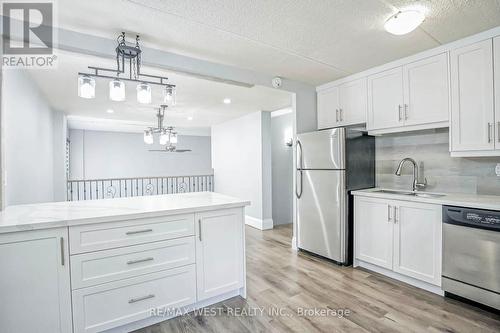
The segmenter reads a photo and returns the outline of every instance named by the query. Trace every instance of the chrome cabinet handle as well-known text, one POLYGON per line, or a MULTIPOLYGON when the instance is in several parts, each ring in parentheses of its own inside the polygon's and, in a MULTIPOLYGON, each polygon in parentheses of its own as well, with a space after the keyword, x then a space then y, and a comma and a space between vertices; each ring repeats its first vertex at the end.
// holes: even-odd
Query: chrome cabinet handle
POLYGON ((135 260, 131 260, 127 261, 128 266, 129 265, 145 262, 154 260, 154 258, 153 257, 149 257, 147 258, 139 259, 135 260))
POLYGON ((339 122, 339 109, 336 109, 336 122, 339 122))
POLYGON ((141 297, 133 298, 129 299, 128 303, 130 304, 145 300, 152 298, 156 297, 155 296, 154 294, 148 294, 150 295, 146 295, 141 297))
POLYGON ((202 230, 201 223, 201 219, 198 220, 199 234, 199 240, 201 243, 202 239, 202 230))
POLYGON ((143 233, 151 232, 154 230, 152 229, 144 229, 142 230, 130 231, 126 232, 126 235, 131 235, 143 233))
POLYGON ((397 206, 394 206, 394 216, 393 220, 395 224, 398 222, 397 214, 398 210, 397 212, 397 206))
POLYGON ((65 261, 64 244, 64 239, 62 236, 60 239, 60 247, 61 261, 61 265, 63 266, 65 265, 65 261))
POLYGON ((488 143, 491 143, 491 123, 488 123, 488 143))
POLYGON ((408 104, 404 104, 404 116, 405 120, 408 120, 408 111, 409 107, 408 104))
POLYGON ((391 205, 388 205, 388 216, 387 221, 390 222, 391 222, 391 205))
POLYGON ((400 105, 398 105, 398 117, 400 123, 402 120, 402 106, 400 105))
POLYGON ((341 107, 339 110, 340 118, 341 123, 343 120, 343 110, 341 107))
POLYGON ((298 139, 297 142, 297 153, 296 153, 299 165, 297 172, 298 171, 300 175, 300 183, 298 179, 296 179, 296 184, 295 193, 297 198, 300 199, 303 192, 303 176, 302 172, 303 166, 302 151, 302 147, 301 143, 298 139), (300 192, 298 189, 299 183, 300 185, 300 192), (300 156, 299 154, 300 151, 300 156))

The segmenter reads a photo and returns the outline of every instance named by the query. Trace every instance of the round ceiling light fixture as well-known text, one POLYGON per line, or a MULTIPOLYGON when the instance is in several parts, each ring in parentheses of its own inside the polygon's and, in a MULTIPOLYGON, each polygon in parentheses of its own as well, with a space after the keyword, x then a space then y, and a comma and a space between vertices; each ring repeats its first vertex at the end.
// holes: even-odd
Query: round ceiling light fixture
POLYGON ((231 104, 231 99, 229 98, 224 98, 223 101, 224 104, 231 104))
POLYGON ((400 11, 392 16, 385 22, 384 27, 386 31, 392 34, 397 35, 403 35, 408 33, 412 31, 418 27, 425 19, 425 15, 421 12, 417 10, 407 10, 403 11, 400 11))

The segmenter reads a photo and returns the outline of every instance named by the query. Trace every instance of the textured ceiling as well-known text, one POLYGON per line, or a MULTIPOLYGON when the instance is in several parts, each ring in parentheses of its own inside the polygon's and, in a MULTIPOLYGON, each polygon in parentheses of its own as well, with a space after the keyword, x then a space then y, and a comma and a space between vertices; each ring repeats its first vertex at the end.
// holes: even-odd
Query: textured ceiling
MULTIPOLYGON (((70 116, 85 117, 115 120, 117 125, 122 121, 154 125, 156 111, 162 100, 162 92, 160 86, 152 86, 152 104, 148 105, 139 104, 136 99, 136 84, 126 81, 126 101, 116 102, 109 100, 108 95, 109 91, 108 86, 110 79, 96 79, 96 99, 85 99, 78 97, 78 72, 88 72, 87 66, 94 66, 112 68, 116 66, 114 60, 59 51, 58 56, 58 68, 53 70, 33 70, 27 71, 46 97, 53 108, 64 112, 70 116), (115 110, 112 114, 106 113, 107 109, 115 110)), ((291 94, 281 90, 257 86, 248 88, 194 78, 148 67, 142 67, 140 72, 154 75, 167 76, 170 83, 177 85, 177 106, 168 109, 165 122, 169 125, 184 127, 206 127, 252 112, 261 111, 274 111, 291 105, 291 94), (231 105, 225 105, 222 100, 227 97, 232 99, 231 105), (192 120, 187 119, 192 116, 192 120)))
POLYGON ((500 0, 422 0, 418 1, 400 0, 214 0, 85 0, 66 0, 58 2, 58 24, 65 28, 113 38, 122 30, 133 33, 139 33, 146 44, 172 52, 288 78, 317 85, 335 79, 421 51, 500 25, 500 0), (384 31, 383 26, 386 19, 399 10, 417 7, 426 13, 426 19, 420 28, 405 36, 393 36, 384 31))

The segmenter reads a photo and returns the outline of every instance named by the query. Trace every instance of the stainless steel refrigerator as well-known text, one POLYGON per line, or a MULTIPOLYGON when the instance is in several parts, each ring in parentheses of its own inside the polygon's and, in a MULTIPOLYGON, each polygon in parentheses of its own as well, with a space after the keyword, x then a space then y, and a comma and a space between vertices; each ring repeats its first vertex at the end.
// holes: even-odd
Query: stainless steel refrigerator
POLYGON ((348 194, 352 190, 375 187, 375 143, 374 138, 359 130, 344 128, 331 129, 301 134, 297 138, 297 164, 296 173, 297 219, 297 227, 298 248, 332 260, 340 264, 348 265, 352 263, 353 224, 352 211, 352 197, 348 194))

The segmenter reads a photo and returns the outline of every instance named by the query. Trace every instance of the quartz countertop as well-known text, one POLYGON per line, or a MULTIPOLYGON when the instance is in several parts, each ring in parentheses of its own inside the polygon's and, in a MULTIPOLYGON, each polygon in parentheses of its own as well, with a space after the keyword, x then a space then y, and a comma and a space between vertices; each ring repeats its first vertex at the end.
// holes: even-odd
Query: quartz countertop
POLYGON ((247 201, 212 192, 196 192, 192 193, 173 194, 124 198, 94 200, 67 202, 56 202, 10 206, 0 213, 0 233, 23 231, 86 224, 117 221, 118 220, 151 217, 166 215, 189 213, 212 210, 242 207, 251 204, 247 201))
MULTIPOLYGON (((470 194, 446 193, 440 192, 445 196, 432 198, 428 197, 423 197, 411 196, 400 194, 381 193, 376 191, 382 190, 383 188, 374 188, 370 189, 353 191, 352 195, 359 196, 381 198, 427 203, 445 205, 457 206, 500 211, 500 196, 470 194)), ((385 190, 393 190, 395 189, 383 189, 385 190)))

